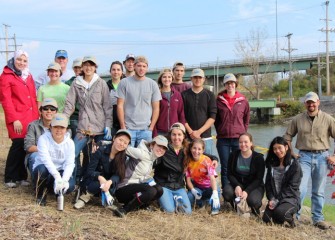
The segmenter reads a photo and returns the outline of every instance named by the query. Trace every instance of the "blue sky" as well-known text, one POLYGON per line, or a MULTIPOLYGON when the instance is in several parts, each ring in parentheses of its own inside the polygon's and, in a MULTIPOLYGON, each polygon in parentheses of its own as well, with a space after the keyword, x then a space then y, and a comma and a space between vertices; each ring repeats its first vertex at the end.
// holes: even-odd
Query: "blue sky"
MULTIPOLYGON (((261 29, 266 32, 267 36, 264 43, 264 51, 268 57, 276 55, 276 0, 209 0, 205 1, 195 0, 171 0, 167 1, 147 0, 136 1, 132 0, 107 1, 67 0, 48 1, 32 0, 0 0, 0 23, 10 24, 9 33, 10 37, 16 34, 18 44, 30 54, 30 69, 34 76, 42 72, 53 59, 57 49, 64 49, 68 51, 70 67, 74 58, 90 55, 96 55, 99 63, 98 73, 103 73, 107 72, 112 61, 118 60, 123 61, 126 54, 145 55, 149 60, 149 69, 172 66, 175 61, 181 61, 188 65, 211 61, 241 59, 236 53, 235 48, 236 40, 246 38, 251 30, 261 29)), ((317 30, 325 26, 325 22, 319 20, 325 17, 325 11, 324 1, 314 0, 295 1, 291 0, 277 0, 279 56, 287 56, 286 52, 279 49, 287 48, 287 33, 293 33, 291 40, 291 46, 298 49, 291 54, 303 54, 325 52, 325 44, 319 41, 325 40, 325 34, 317 30)), ((335 28, 335 0, 331 0, 329 7, 329 17, 334 20, 329 26, 335 28)), ((330 45, 330 50, 335 51, 335 33, 329 33, 329 39, 333 41, 330 45)), ((5 65, 5 54, 0 54, 0 68, 5 65)), ((0 50, 5 50, 5 41, 0 39, 0 50)), ((5 38, 4 28, 1 24, 0 37, 5 38)))

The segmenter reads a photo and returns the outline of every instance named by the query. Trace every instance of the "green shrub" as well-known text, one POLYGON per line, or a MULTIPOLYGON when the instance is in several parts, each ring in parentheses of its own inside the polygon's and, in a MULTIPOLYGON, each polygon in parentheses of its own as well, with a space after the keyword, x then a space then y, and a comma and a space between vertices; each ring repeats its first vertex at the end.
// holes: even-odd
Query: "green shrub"
POLYGON ((301 102, 297 101, 296 101, 289 100, 284 102, 288 105, 287 106, 284 110, 283 108, 283 115, 286 117, 291 117, 296 115, 304 111, 304 106, 301 102))

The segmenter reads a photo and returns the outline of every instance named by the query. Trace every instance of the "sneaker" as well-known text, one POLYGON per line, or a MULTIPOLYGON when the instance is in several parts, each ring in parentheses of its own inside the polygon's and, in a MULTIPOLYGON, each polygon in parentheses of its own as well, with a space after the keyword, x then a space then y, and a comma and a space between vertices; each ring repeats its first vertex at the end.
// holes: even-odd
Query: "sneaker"
POLYGON ((314 226, 320 228, 318 229, 326 230, 331 228, 331 225, 330 225, 324 221, 318 221, 320 222, 316 222, 314 225, 314 226))
POLYGON ((40 197, 42 198, 37 198, 36 203, 37 205, 42 206, 46 206, 46 197, 40 197))
POLYGON ((30 186, 30 182, 26 180, 22 180, 20 181, 16 181, 16 184, 26 187, 24 186, 30 186))
POLYGON ((80 209, 84 207, 85 206, 85 202, 83 200, 79 199, 78 199, 76 203, 74 205, 75 210, 76 209, 80 209))
POLYGON ((125 217, 127 213, 125 209, 121 207, 119 208, 117 208, 113 209, 114 214, 119 217, 122 218, 124 218, 125 217))
POLYGON ((8 188, 16 188, 17 186, 17 184, 16 183, 11 181, 11 182, 4 183, 6 184, 4 185, 8 188))

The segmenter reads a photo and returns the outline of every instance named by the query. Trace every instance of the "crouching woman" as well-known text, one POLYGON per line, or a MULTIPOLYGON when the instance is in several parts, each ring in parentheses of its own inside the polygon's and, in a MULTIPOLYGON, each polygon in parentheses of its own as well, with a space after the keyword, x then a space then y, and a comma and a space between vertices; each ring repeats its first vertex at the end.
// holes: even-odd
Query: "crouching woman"
POLYGON ((119 129, 116 133, 111 144, 100 146, 98 150, 92 155, 91 160, 87 168, 87 172, 81 185, 81 187, 84 193, 80 196, 77 202, 75 203, 74 208, 79 209, 83 208, 87 202, 89 202, 94 195, 105 195, 105 200, 104 205, 113 205, 113 197, 118 183, 125 178, 126 154, 126 150, 131 140, 131 135, 126 129, 119 129))
POLYGON ((266 195, 269 201, 263 216, 263 221, 266 223, 272 222, 283 225, 286 220, 291 227, 295 226, 293 215, 300 209, 300 195, 299 188, 302 176, 302 171, 299 162, 295 159, 292 158, 290 148, 286 140, 282 137, 275 137, 271 143, 269 149, 266 160, 267 173, 265 187, 266 191, 266 195))
POLYGON ((75 183, 74 179, 71 177, 75 166, 75 151, 74 144, 69 133, 67 131, 68 119, 64 114, 58 113, 53 118, 51 122, 51 130, 44 133, 38 140, 37 148, 38 150, 38 156, 37 156, 33 166, 33 173, 34 185, 36 189, 37 204, 44 206, 46 205, 46 199, 48 190, 52 189, 53 185, 55 194, 61 194, 73 192, 75 183))

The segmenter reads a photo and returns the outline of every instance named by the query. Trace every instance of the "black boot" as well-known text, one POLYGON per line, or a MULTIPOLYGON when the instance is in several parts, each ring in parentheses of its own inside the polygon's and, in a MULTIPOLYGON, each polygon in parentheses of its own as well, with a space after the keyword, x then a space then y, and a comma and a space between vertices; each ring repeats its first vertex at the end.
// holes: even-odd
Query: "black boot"
POLYGON ((40 187, 37 191, 37 195, 36 204, 42 206, 46 206, 47 191, 45 189, 40 187))
POLYGON ((144 204, 142 203, 140 203, 137 198, 132 199, 132 200, 122 207, 114 210, 115 215, 119 217, 123 217, 128 213, 131 211, 136 210, 141 206, 144 204))

